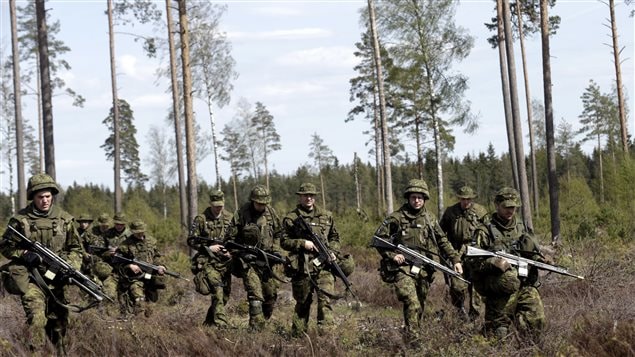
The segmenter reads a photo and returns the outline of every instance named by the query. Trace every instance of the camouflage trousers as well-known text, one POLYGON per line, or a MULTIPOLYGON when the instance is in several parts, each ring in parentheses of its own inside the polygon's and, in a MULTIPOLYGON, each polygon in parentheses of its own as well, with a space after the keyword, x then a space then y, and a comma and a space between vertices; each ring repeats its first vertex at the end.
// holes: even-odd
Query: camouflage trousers
POLYGON ((419 334, 421 318, 425 309, 425 303, 430 286, 430 282, 428 278, 424 276, 418 275, 414 278, 403 273, 400 273, 395 276, 395 280, 392 285, 398 299, 403 305, 403 311, 405 328, 407 333, 413 337, 417 337, 419 334))
POLYGON ((319 273, 312 276, 302 275, 292 281, 292 289, 293 297, 296 302, 292 323, 292 334, 297 337, 307 331, 310 314, 311 305, 313 300, 313 293, 315 290, 317 297, 317 322, 319 327, 328 327, 334 324, 332 309, 329 298, 324 292, 330 294, 334 294, 335 284, 334 276, 330 272, 322 269, 319 273))
POLYGON ((121 277, 118 279, 117 292, 117 297, 119 301, 121 314, 125 315, 130 313, 135 314, 146 313, 148 316, 148 302, 157 302, 159 298, 159 290, 165 287, 165 277, 154 276, 150 279, 132 279, 121 277))
POLYGON ((207 326, 227 327, 229 321, 226 313, 225 306, 229 299, 231 292, 231 272, 228 268, 220 269, 211 265, 205 266, 205 277, 209 284, 211 301, 203 324, 207 326))
POLYGON ((536 287, 532 286, 521 286, 518 291, 509 295, 503 294, 487 296, 485 300, 485 332, 490 334, 500 327, 507 328, 514 323, 520 331, 526 331, 539 334, 544 329, 546 321, 543 304, 539 293, 536 287))
POLYGON ((243 285, 248 297, 249 305, 249 321, 250 327, 257 329, 263 329, 265 321, 271 317, 277 298, 277 294, 279 286, 278 281, 272 278, 266 269, 247 265, 247 268, 242 270, 241 277, 243 281, 243 285))
MULTIPOLYGON (((65 344, 65 340, 69 317, 68 310, 58 304, 35 284, 30 282, 25 294, 21 296, 21 303, 25 313, 27 321, 31 347, 34 351, 42 350, 46 342, 46 336, 54 344, 58 352, 63 354, 65 344)), ((65 302, 64 291, 64 287, 56 287, 50 290, 60 302, 65 302)))
POLYGON ((481 306, 481 297, 475 290, 472 284, 468 284, 454 277, 450 277, 449 292, 452 305, 456 307, 459 313, 465 314, 465 301, 468 300, 469 307, 467 313, 472 317, 480 316, 481 306))

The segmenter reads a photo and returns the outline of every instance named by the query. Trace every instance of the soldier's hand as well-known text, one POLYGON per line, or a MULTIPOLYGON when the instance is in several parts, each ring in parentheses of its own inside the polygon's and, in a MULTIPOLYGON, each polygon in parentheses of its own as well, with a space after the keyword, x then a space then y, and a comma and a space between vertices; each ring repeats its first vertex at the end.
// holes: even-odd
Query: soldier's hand
POLYGON ((511 264, 505 259, 500 257, 496 257, 492 262, 492 265, 503 273, 510 269, 511 269, 511 264))
POLYGON ((167 269, 163 266, 158 266, 158 267, 157 271, 158 275, 164 275, 166 270, 167 269))
POLYGON ((129 264, 128 267, 134 274, 140 274, 142 271, 138 265, 134 264, 129 264))
POLYGON ((404 255, 400 254, 397 254, 393 259, 394 261, 400 265, 404 263, 405 261, 405 259, 404 255))
POLYGON ((462 274, 463 274, 462 264, 460 262, 455 264, 454 265, 454 269, 457 273, 462 274))
POLYGON ((210 246, 210 249, 213 253, 217 253, 221 251, 221 250, 225 248, 223 246, 218 244, 213 244, 215 245, 210 246))
POLYGON ((30 251, 25 251, 22 256, 22 258, 27 266, 35 267, 40 265, 42 263, 42 259, 40 255, 34 252, 30 251))
POLYGON ((306 250, 311 251, 315 250, 315 246, 313 242, 310 240, 305 240, 304 247, 306 250))

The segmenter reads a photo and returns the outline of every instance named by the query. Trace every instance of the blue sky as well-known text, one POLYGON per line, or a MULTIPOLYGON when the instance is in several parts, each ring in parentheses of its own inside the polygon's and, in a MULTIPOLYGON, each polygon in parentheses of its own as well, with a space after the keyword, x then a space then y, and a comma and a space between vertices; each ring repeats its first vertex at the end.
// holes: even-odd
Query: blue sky
MULTIPOLYGON (((239 97, 253 104, 259 100, 271 111, 281 138, 282 149, 271 156, 272 168, 282 173, 291 173, 302 164, 311 163, 308 153, 312 134, 317 133, 343 164, 351 162, 355 151, 364 161, 374 162, 365 144, 368 139, 362 132, 370 126, 361 118, 349 123, 343 123, 352 105, 349 101, 349 79, 353 77, 356 60, 352 53, 363 29, 359 24, 359 9, 366 5, 366 1, 231 1, 221 23, 232 44, 239 77, 234 83, 231 103, 223 109, 215 108, 217 132, 233 118, 239 97)), ((95 183, 112 187, 112 163, 106 160, 101 146, 107 135, 102 121, 107 115, 112 102, 111 96, 106 9, 105 1, 49 1, 47 5, 53 19, 60 19, 61 31, 57 36, 73 50, 64 57, 72 65, 72 71, 61 74, 69 86, 86 98, 85 108, 72 107, 69 97, 57 96, 53 100, 58 181, 65 187, 74 183, 95 183)), ((609 92, 614 79, 612 56, 609 48, 608 7, 599 1, 559 1, 550 14, 562 16, 560 31, 551 41, 554 117, 557 123, 562 117, 577 128, 578 115, 583 111, 580 98, 590 79, 596 80, 603 92, 609 92)), ((470 77, 470 88, 466 94, 473 112, 480 116, 481 129, 474 135, 467 135, 456 129, 457 140, 453 157, 484 151, 491 142, 499 154, 507 149, 497 54, 485 40, 490 36, 483 25, 495 14, 493 1, 462 1, 457 9, 456 20, 475 37, 475 45, 470 56, 454 68, 470 77)), ((143 171, 148 173, 147 132, 152 125, 163 127, 171 134, 172 127, 164 123, 171 101, 166 80, 156 80, 155 72, 160 60, 146 58, 131 36, 120 33, 115 36, 119 97, 127 100, 134 110, 143 171)), ((622 72, 631 112, 634 108, 633 39, 634 32, 633 19, 627 16, 630 8, 619 2, 617 9, 620 46, 624 47, 622 72)), ((527 40, 532 97, 542 100, 540 40, 537 36, 527 40)), ((10 40, 7 0, 1 0, 1 44, 8 55, 10 40)), ((215 180, 211 154, 197 169, 199 177, 211 183, 215 180)), ((195 110, 203 131, 210 133, 210 123, 204 103, 195 99, 195 110)), ((31 125, 37 128, 34 98, 25 96, 23 113, 31 125)), ((523 83, 519 82, 519 97, 523 119, 526 124, 523 83)), ((3 172, 0 176, 0 190, 8 190, 8 175, 3 172)), ((519 47, 516 43, 517 75, 522 78, 519 47)), ((221 161, 221 174, 228 180, 230 168, 221 161)), ((6 157, 0 157, 0 171, 6 171, 6 157)), ((629 119, 629 133, 634 133, 633 115, 629 119)), ((414 143, 406 143, 407 150, 414 154, 414 143)), ((119 27, 118 31, 134 32, 139 30, 119 27)))

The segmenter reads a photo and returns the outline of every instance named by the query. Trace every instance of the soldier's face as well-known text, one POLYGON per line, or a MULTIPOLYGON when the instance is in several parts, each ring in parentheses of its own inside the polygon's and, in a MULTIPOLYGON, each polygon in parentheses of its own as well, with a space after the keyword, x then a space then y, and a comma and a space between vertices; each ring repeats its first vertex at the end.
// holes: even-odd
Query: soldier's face
POLYGON ((211 208, 212 214, 215 216, 213 217, 218 217, 222 210, 224 206, 222 205, 212 205, 211 208))
POLYGON ((408 200, 409 204, 413 209, 417 210, 422 208, 425 204, 425 199, 423 194, 417 193, 411 193, 409 196, 408 200))
POLYGON ((472 204, 472 199, 470 198, 460 198, 460 204, 462 209, 468 209, 472 204))
POLYGON ((52 204, 53 196, 50 190, 43 190, 39 191, 34 194, 33 202, 36 208, 40 211, 47 212, 50 208, 52 204))
POLYGON ((496 207, 498 216, 508 221, 512 219, 514 216, 516 212, 517 207, 505 207, 500 204, 497 204, 496 207))
POLYGON ((125 224, 115 224, 114 226, 117 231, 120 232, 124 230, 125 228, 125 224))
POLYGON ((299 196, 299 201, 302 206, 309 211, 313 209, 315 201, 315 195, 311 194, 302 194, 300 195, 299 196))
POLYGON ((79 227, 84 230, 87 229, 90 223, 90 222, 85 221, 81 221, 80 223, 79 221, 79 227))
POLYGON ((265 210, 266 206, 267 205, 256 202, 253 202, 253 206, 255 211, 258 212, 263 212, 265 210))

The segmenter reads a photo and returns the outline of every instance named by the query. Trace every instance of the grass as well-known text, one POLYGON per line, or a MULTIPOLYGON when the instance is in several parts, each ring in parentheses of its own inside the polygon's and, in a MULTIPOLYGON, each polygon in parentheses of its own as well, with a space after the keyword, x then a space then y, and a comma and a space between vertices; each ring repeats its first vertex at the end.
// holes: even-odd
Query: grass
MULTIPOLYGON (((234 278, 232 297, 227 307, 233 328, 224 331, 201 326, 210 298, 198 295, 190 283, 174 279, 154 309, 152 317, 122 321, 107 315, 99 308, 70 316, 68 352, 72 356, 226 356, 230 355, 261 356, 398 356, 416 355, 437 356, 488 356, 495 355, 518 356, 635 356, 635 310, 633 306, 635 291, 635 268, 632 262, 635 257, 635 244, 588 242, 576 243, 575 249, 556 252, 556 261, 566 262, 571 270, 587 277, 582 281, 554 274, 542 277, 541 292, 549 324, 539 342, 513 337, 503 342, 487 340, 481 336, 479 323, 466 325, 453 313, 442 277, 438 274, 429 295, 424 318, 421 345, 417 348, 408 347, 402 340, 402 319, 401 306, 388 286, 381 282, 377 273, 378 257, 375 251, 367 248, 350 248, 358 265, 350 280, 362 305, 359 309, 351 299, 334 302, 337 328, 321 333, 315 325, 315 311, 312 311, 309 331, 303 338, 291 338, 290 323, 294 304, 288 283, 282 285, 274 315, 263 332, 255 333, 248 330, 246 297, 240 280, 234 278)), ((0 299, 0 356, 31 356, 24 348, 26 332, 24 315, 17 296, 5 295, 0 299)), ((180 255, 174 254, 175 260, 181 260, 180 255)))

